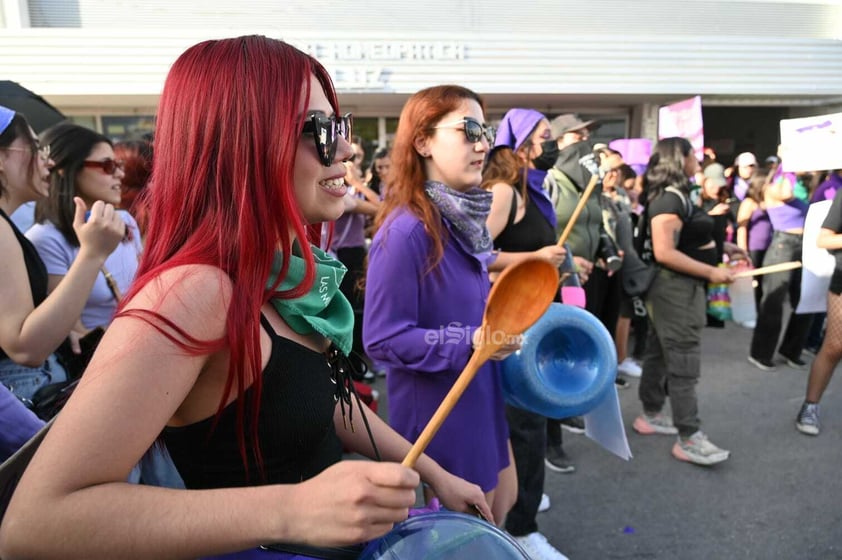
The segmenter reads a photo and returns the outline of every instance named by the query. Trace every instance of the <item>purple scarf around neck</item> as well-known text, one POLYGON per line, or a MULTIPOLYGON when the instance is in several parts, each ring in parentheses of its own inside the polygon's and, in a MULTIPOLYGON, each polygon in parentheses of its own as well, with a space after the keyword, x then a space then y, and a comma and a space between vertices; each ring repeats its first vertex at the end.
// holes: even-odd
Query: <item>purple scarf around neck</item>
POLYGON ((552 203, 543 187, 544 180, 548 172, 535 169, 527 169, 527 183, 528 195, 544 217, 555 230, 557 226, 557 217, 552 203))

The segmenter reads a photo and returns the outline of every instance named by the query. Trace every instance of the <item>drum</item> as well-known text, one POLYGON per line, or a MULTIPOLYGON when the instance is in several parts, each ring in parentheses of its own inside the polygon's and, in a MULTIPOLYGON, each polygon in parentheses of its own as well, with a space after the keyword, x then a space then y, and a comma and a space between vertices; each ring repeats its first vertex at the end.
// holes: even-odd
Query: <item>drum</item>
POLYGON ((495 526, 474 516, 442 510, 414 516, 396 525, 393 530, 380 539, 369 543, 361 555, 359 560, 404 560, 431 559, 442 560, 472 558, 478 560, 529 560, 528 556, 512 537, 495 526))

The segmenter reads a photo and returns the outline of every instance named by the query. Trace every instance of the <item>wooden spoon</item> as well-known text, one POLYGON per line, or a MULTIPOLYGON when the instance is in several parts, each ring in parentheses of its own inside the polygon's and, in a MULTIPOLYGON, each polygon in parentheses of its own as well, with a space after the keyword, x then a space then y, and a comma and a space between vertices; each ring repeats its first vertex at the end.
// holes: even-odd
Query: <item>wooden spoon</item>
POLYGON ((481 327, 483 334, 480 344, 433 416, 408 453, 402 464, 411 468, 435 435, 481 366, 499 349, 506 343, 507 337, 521 334, 538 320, 546 311, 553 300, 559 281, 558 270, 546 260, 530 259, 506 268, 495 281, 490 291, 481 327))

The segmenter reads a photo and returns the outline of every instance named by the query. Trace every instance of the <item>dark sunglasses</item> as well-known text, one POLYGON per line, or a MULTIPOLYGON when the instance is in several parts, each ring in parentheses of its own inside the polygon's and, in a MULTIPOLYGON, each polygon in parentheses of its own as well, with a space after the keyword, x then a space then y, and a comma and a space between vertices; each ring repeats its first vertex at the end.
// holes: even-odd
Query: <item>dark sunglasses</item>
POLYGON ((85 160, 83 163, 83 167, 98 168, 108 175, 113 175, 118 169, 123 170, 124 168, 124 160, 115 160, 111 158, 107 158, 103 160, 85 160))
POLYGON ((489 144, 493 144, 496 135, 496 131, 493 127, 485 125, 470 117, 465 117, 458 121, 442 124, 432 127, 434 129, 447 128, 451 128, 464 123, 464 132, 468 141, 472 143, 479 142, 483 136, 488 140, 489 144))
POLYGON ((318 111, 309 114, 302 130, 303 134, 313 134, 317 151, 323 166, 328 167, 333 164, 340 136, 350 143, 353 119, 352 114, 348 113, 343 116, 327 116, 324 112, 318 111))

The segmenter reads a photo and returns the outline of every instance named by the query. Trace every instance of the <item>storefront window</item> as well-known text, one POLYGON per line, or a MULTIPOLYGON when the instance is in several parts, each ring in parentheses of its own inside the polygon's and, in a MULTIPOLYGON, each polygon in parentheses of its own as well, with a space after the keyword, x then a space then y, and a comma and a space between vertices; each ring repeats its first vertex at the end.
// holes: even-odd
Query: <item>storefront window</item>
POLYGON ((101 117, 103 134, 115 142, 126 140, 138 139, 154 133, 155 121, 154 116, 150 115, 139 115, 137 116, 105 116, 101 117))

